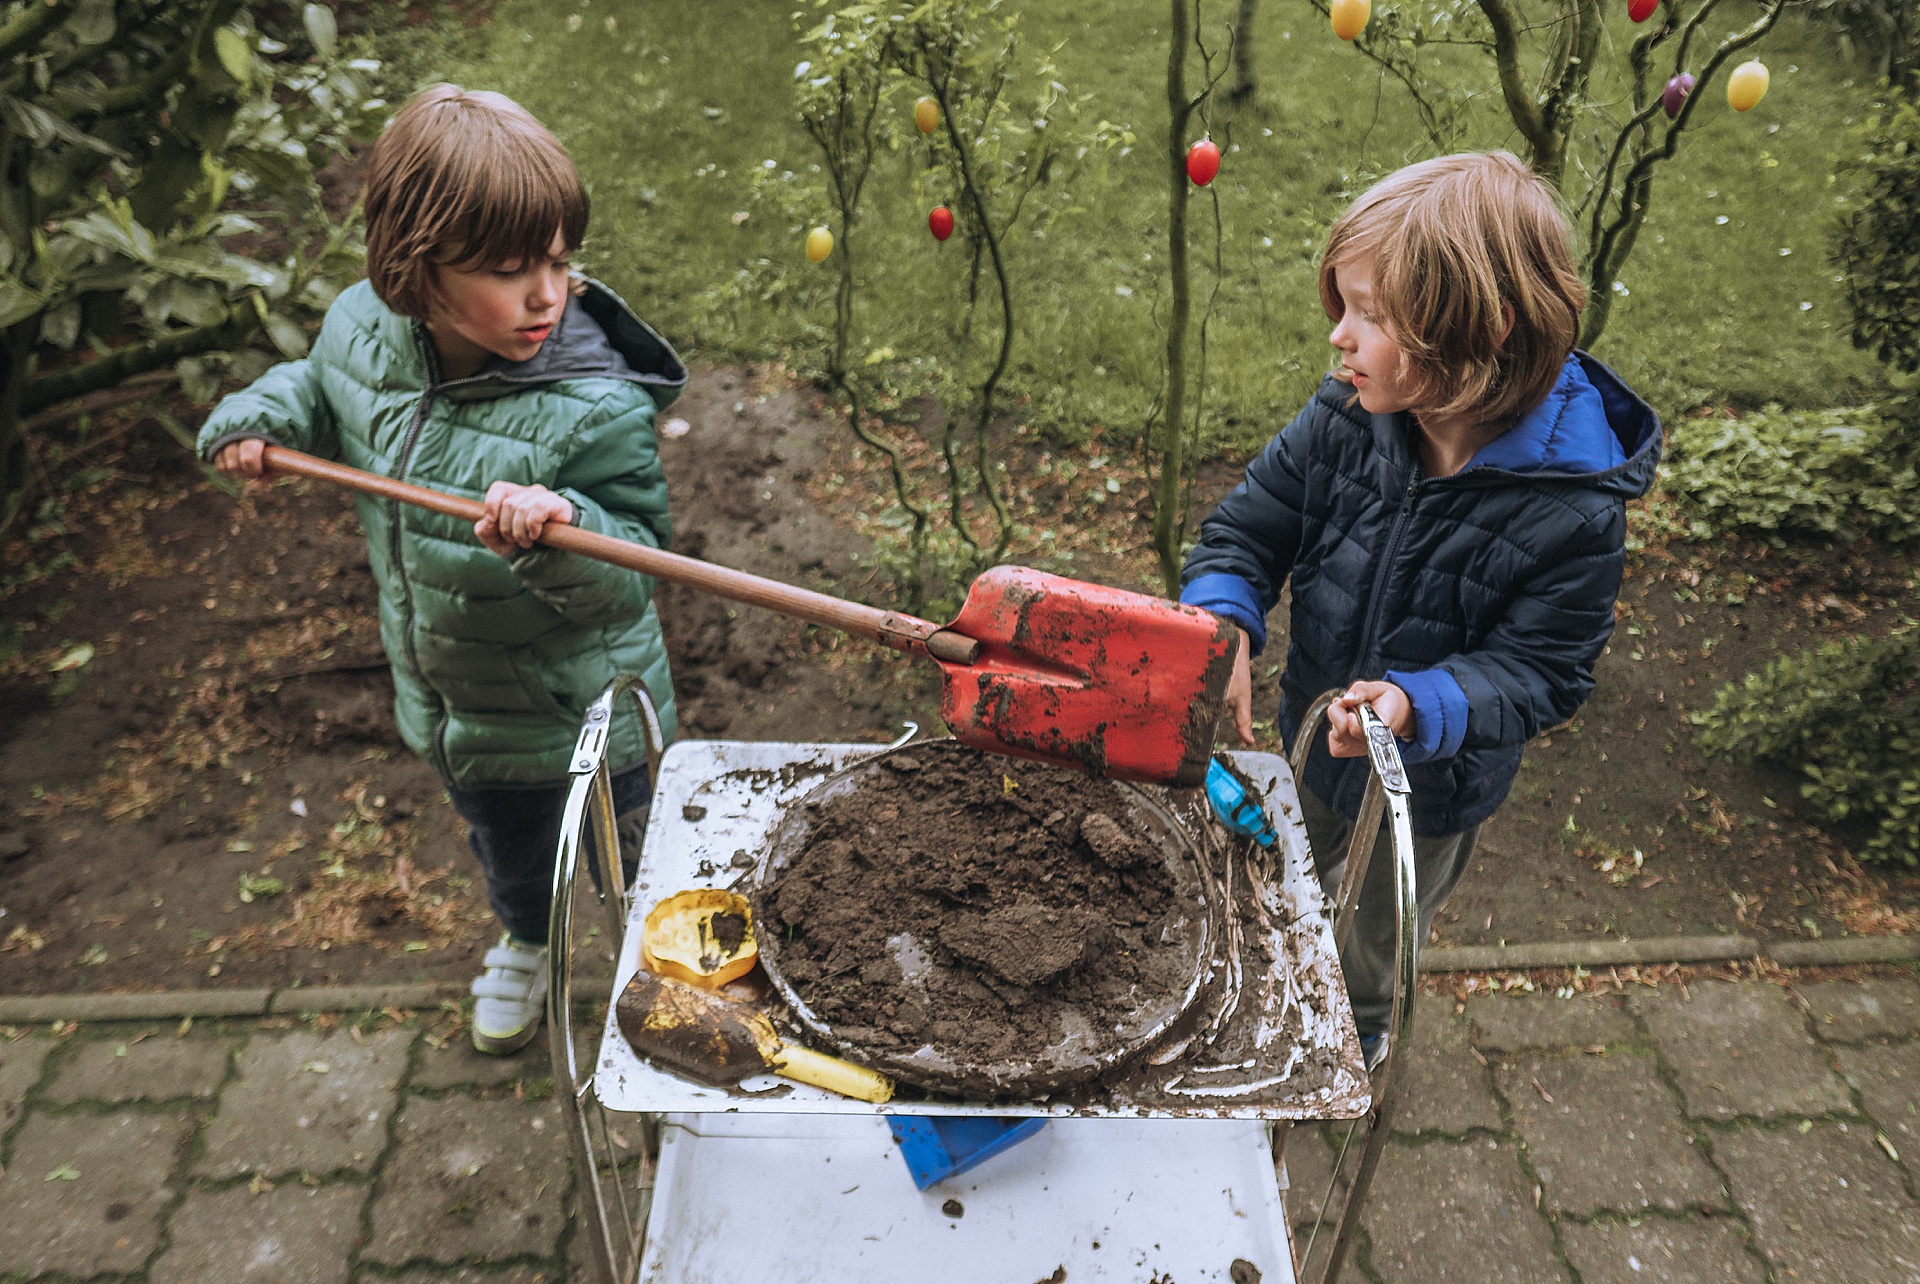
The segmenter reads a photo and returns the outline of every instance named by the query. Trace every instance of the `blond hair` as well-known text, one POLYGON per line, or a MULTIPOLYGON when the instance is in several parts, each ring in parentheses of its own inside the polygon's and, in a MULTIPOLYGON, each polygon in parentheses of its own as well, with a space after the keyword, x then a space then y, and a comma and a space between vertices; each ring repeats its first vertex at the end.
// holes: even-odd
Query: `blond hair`
POLYGON ((1576 341, 1587 290, 1573 264, 1567 224, 1552 188, 1509 152, 1448 155, 1403 168, 1374 185, 1340 216, 1331 229, 1317 279, 1323 308, 1336 324, 1346 311, 1335 280, 1336 266, 1371 255, 1376 305, 1405 356, 1417 410, 1437 415, 1473 414, 1488 426, 1508 426, 1541 402, 1552 389, 1576 341))
POLYGON ((569 251, 578 248, 588 220, 588 196, 565 149, 530 113, 503 95, 439 83, 416 94, 396 114, 372 149, 365 203, 368 278, 375 292, 395 312, 424 319, 436 288, 435 265, 472 269, 545 258, 558 231, 569 251))

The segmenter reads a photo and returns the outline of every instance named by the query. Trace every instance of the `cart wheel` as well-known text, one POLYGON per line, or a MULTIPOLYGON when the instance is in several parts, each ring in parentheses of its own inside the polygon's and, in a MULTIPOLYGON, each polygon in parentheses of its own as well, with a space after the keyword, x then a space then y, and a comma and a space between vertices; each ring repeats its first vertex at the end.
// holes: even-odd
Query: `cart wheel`
MULTIPOLYGON (((1337 1280, 1351 1244, 1388 1136, 1406 1051, 1409 1047, 1416 981, 1417 907, 1408 782, 1393 735, 1368 706, 1360 706, 1361 720, 1367 736, 1371 777, 1348 848, 1335 908, 1335 945, 1345 945, 1380 828, 1386 823, 1391 836, 1397 918, 1395 986, 1386 1056, 1372 1072, 1372 1107, 1364 1117, 1343 1123, 1331 1122, 1289 1144, 1289 1128, 1279 1127, 1274 1138, 1275 1158, 1296 1157, 1302 1182, 1298 1184, 1299 1201, 1290 1207, 1283 1196, 1289 1240, 1294 1243, 1298 1279, 1330 1284, 1337 1280)), ((1306 712, 1292 746, 1291 765, 1296 780, 1302 779, 1308 753, 1323 724, 1327 708, 1342 691, 1322 694, 1306 712)))
POLYGON ((638 1277, 650 1213, 658 1135, 657 1116, 609 1111, 596 1097, 593 1075, 625 932, 629 896, 623 871, 638 851, 623 851, 613 811, 610 768, 605 751, 618 697, 630 693, 639 704, 648 744, 650 784, 656 782, 662 746, 658 719, 645 687, 637 678, 621 676, 588 709, 573 760, 573 771, 556 858, 550 928, 549 1039, 556 1085, 573 1154, 579 1236, 586 1239, 584 1257, 606 1284, 632 1284, 638 1277))

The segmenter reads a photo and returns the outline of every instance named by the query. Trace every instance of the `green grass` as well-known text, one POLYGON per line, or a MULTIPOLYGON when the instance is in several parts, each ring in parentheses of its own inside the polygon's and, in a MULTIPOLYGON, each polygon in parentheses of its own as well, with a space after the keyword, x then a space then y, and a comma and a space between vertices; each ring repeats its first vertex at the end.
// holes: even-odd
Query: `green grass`
MULTIPOLYGON (((716 356, 761 357, 817 346, 827 319, 830 269, 807 264, 800 247, 804 224, 828 221, 825 199, 804 199, 817 157, 792 114, 793 67, 802 56, 785 6, 736 0, 672 6, 629 0, 507 0, 495 9, 484 56, 460 72, 466 84, 508 92, 545 120, 571 149, 594 195, 593 225, 583 259, 675 340, 716 356)), ((1704 405, 1845 405, 1877 387, 1878 369, 1846 341, 1844 305, 1825 251, 1839 186, 1830 179, 1849 125, 1866 112, 1871 89, 1821 32, 1790 15, 1758 51, 1774 72, 1769 98, 1744 117, 1726 109, 1721 80, 1675 160, 1660 169, 1651 212, 1599 351, 1667 415, 1704 405)), ((1212 129, 1227 151, 1218 190, 1225 270, 1211 328, 1207 437, 1213 444, 1246 451, 1280 428, 1316 385, 1330 352, 1314 286, 1314 263, 1328 222, 1373 178, 1432 152, 1400 88, 1332 34, 1303 0, 1266 0, 1259 25, 1262 105, 1232 116, 1215 109, 1212 129)), ((1053 185, 1044 234, 1022 233, 1011 246, 1024 325, 1009 386, 1030 399, 1025 412, 1074 437, 1099 424, 1129 435, 1143 423, 1160 381, 1165 250, 1163 5, 1157 0, 1052 0, 1020 6, 1028 52, 1052 49, 1067 88, 1091 96, 1086 115, 1131 126, 1135 147, 1053 185)), ((880 161, 861 238, 863 347, 890 350, 911 380, 913 359, 949 359, 964 286, 960 241, 933 242, 911 150, 880 161)), ((1515 145, 1482 60, 1453 49, 1452 64, 1479 77, 1463 147, 1515 145)), ((1191 206, 1196 262, 1211 262, 1212 208, 1203 196, 1191 206)))

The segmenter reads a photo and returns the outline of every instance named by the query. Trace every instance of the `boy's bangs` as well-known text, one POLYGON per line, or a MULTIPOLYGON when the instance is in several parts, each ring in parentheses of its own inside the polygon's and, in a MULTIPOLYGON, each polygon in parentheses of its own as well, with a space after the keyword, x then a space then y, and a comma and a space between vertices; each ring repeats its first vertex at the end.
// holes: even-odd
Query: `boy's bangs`
POLYGON ((443 263, 461 270, 489 270, 546 259, 557 231, 569 253, 579 248, 587 220, 587 199, 569 165, 564 175, 553 173, 544 156, 530 154, 505 165, 480 167, 475 176, 472 202, 464 218, 456 220, 443 244, 443 263))

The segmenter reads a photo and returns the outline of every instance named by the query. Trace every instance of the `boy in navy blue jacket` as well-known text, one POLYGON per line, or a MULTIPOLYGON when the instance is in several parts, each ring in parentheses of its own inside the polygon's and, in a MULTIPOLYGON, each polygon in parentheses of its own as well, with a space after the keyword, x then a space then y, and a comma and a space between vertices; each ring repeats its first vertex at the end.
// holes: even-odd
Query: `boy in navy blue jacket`
MULTIPOLYGON (((1398 171, 1368 191, 1332 226, 1318 281, 1341 364, 1302 413, 1247 467, 1245 478, 1205 522, 1183 572, 1183 600, 1235 622, 1246 634, 1227 697, 1240 739, 1252 744, 1250 658, 1266 644, 1266 616, 1291 578, 1292 604, 1280 723, 1290 740, 1306 707, 1324 690, 1343 688, 1300 782, 1304 816, 1324 884, 1332 890, 1367 780, 1357 706, 1368 702, 1398 738, 1410 774, 1421 940, 1468 862, 1481 826, 1508 794, 1528 739, 1569 719, 1593 689, 1592 668, 1610 634, 1624 560, 1625 502, 1651 487, 1661 445, 1658 417, 1606 367, 1574 346, 1585 295, 1553 191, 1509 153, 1446 156, 1398 171)), ((1393 986, 1391 866, 1377 848, 1342 964, 1370 1065, 1382 1054, 1393 986)))

